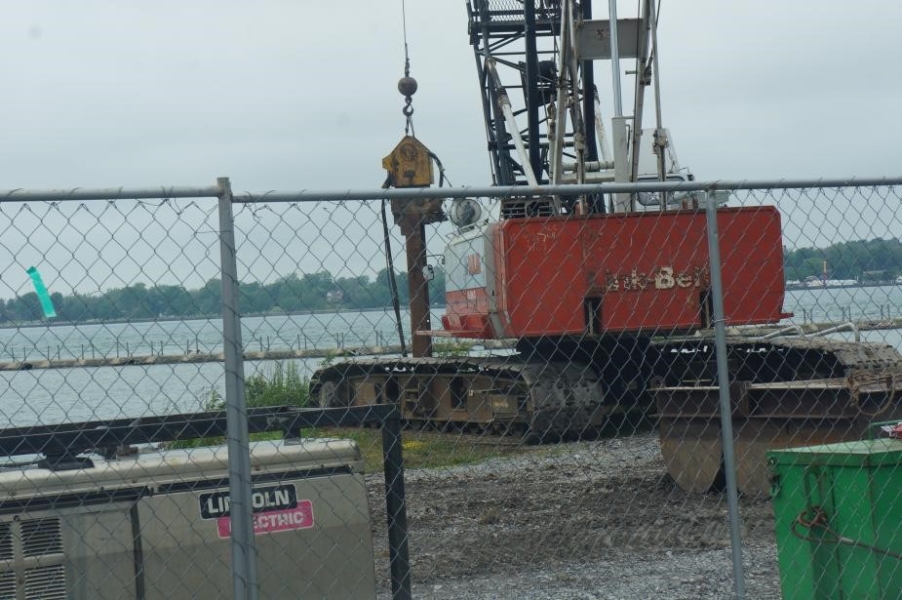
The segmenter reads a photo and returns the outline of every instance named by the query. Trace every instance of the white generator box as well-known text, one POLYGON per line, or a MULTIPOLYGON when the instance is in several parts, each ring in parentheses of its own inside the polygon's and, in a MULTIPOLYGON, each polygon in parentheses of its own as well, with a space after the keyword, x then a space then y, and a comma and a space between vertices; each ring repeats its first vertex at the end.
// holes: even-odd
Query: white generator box
MULTIPOLYGON (((227 448, 215 447, 142 453, 111 460, 95 459, 93 467, 71 470, 19 468, 0 471, 0 599, 116 599, 231 598, 232 592, 227 448)), ((298 442, 255 442, 251 448, 252 498, 260 598, 374 598, 375 588, 371 526, 359 447, 349 440, 305 440, 298 442)))

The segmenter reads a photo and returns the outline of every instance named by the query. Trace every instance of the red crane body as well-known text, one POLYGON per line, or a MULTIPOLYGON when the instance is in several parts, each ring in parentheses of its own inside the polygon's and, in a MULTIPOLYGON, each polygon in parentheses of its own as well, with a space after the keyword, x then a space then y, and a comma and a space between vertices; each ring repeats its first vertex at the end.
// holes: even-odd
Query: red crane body
MULTIPOLYGON (((710 274, 705 211, 671 211, 604 215, 506 219, 487 227, 483 235, 463 240, 458 248, 445 255, 449 282, 442 327, 453 336, 484 339, 545 337, 689 331, 710 326, 710 274)), ((717 211, 721 245, 725 311, 728 325, 773 324, 788 316, 782 309, 785 288, 779 211, 774 207, 724 208, 717 211)))

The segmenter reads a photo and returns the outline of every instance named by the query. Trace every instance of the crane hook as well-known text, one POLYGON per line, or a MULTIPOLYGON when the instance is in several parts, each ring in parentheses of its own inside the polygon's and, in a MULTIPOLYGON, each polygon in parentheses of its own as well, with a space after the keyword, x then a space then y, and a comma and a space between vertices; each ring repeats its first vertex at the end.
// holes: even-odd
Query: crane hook
POLYGON ((405 131, 412 129, 412 116, 414 112, 412 105, 412 96, 417 90, 417 80, 409 76, 409 67, 405 69, 405 76, 400 79, 398 83, 398 90, 405 98, 405 104, 402 109, 402 113, 406 118, 407 121, 405 131))
POLYGON ((418 84, 415 78, 406 75, 398 81, 398 90, 405 98, 405 105, 401 112, 408 117, 413 114, 412 99, 413 94, 417 91, 418 84))

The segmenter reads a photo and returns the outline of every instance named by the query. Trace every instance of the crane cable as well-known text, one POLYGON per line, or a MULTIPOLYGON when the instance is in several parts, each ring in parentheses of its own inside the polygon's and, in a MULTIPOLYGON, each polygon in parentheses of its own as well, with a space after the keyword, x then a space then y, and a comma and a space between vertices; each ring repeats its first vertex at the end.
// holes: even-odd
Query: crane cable
POLYGON ((406 357, 407 353, 404 335, 403 325, 400 312, 400 301, 399 296, 393 263, 389 229, 387 221, 386 208, 386 200, 382 198, 381 205, 381 216, 383 228, 388 280, 393 308, 396 320, 396 325, 402 357, 406 357))
MULTIPOLYGON (((393 309, 396 321, 396 327, 399 338, 399 343, 402 357, 408 356, 405 342, 403 324, 400 311, 400 301, 393 259, 391 240, 386 210, 386 199, 381 200, 381 214, 388 281, 393 309)), ((405 62, 404 67, 404 79, 401 81, 410 80, 410 64, 406 24, 406 5, 405 0, 401 0, 402 16, 402 26, 405 62)), ((412 119, 412 92, 405 95, 405 105, 401 112, 405 117, 405 135, 411 135, 415 136, 412 119)), ((383 189, 389 188, 392 183, 390 175, 383 184, 383 189)), ((414 81, 413 92, 416 89, 414 81)), ((443 173, 443 168, 439 171, 443 173)))
MULTIPOLYGON (((416 89, 416 85, 414 81, 413 90, 409 93, 405 93, 405 105, 402 111, 406 119, 405 126, 405 135, 410 135, 416 138, 412 118, 414 110, 412 106, 412 94, 416 89)), ((404 68, 404 80, 410 80, 410 66, 409 51, 406 24, 406 5, 405 0, 401 0, 402 10, 402 27, 404 46, 405 65, 404 68)))

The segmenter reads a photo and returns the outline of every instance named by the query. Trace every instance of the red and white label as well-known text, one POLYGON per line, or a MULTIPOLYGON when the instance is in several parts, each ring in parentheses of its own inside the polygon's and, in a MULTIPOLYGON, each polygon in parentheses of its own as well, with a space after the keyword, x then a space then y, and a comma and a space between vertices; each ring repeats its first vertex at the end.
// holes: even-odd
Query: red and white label
MULTIPOLYGON (((300 500, 295 508, 263 512, 253 514, 253 526, 255 535, 269 534, 282 531, 313 528, 314 524, 314 519, 311 500, 300 500)), ((218 538, 229 538, 231 534, 231 516, 227 516, 217 519, 218 538)))

